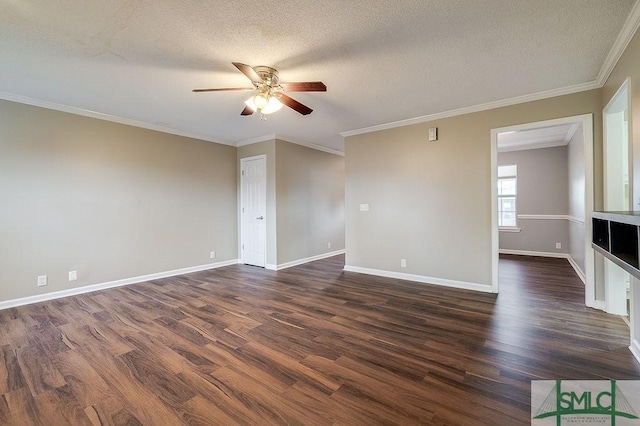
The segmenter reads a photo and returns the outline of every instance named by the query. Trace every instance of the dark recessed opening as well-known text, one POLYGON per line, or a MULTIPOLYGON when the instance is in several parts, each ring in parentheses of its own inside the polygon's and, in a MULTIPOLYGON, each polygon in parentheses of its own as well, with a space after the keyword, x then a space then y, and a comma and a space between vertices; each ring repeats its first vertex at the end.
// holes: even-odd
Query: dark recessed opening
POLYGON ((638 250, 638 227, 634 225, 612 222, 610 224, 611 233, 610 237, 611 247, 611 253, 618 258, 638 269, 639 265, 638 250))
POLYGON ((608 225, 609 225, 607 220, 592 218, 593 226, 593 240, 592 238, 593 243, 606 250, 609 251, 609 234, 608 225))

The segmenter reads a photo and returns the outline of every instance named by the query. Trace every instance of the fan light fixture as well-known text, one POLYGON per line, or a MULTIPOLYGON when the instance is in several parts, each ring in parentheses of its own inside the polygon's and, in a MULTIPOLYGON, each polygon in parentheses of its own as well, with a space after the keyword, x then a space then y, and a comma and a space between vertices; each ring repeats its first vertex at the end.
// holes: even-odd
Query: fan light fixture
POLYGON ((268 105, 269 101, 269 97, 268 93, 265 93, 261 92, 254 96, 253 99, 254 105, 258 108, 262 110, 263 109, 268 105))
POLYGON ((268 94, 262 93, 258 93, 257 95, 253 96, 244 103, 255 111, 259 109, 262 114, 270 114, 275 112, 281 109, 283 105, 276 97, 268 94))
POLYGON ((280 82, 278 71, 272 67, 260 66, 253 67, 239 62, 231 63, 252 82, 252 87, 248 88, 243 87, 223 88, 193 89, 193 92, 243 91, 256 89, 258 93, 245 101, 246 106, 241 112, 241 116, 250 116, 259 110, 260 120, 266 120, 266 115, 271 114, 281 109, 283 105, 288 107, 302 115, 312 114, 312 109, 290 97, 284 92, 326 92, 327 88, 321 81, 291 82, 285 83, 280 82))

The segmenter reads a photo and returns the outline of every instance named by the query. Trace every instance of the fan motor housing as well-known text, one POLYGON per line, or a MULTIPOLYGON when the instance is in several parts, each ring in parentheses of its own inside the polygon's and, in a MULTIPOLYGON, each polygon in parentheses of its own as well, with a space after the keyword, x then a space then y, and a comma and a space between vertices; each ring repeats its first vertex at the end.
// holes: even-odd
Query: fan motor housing
POLYGON ((267 85, 272 86, 277 86, 279 81, 279 75, 277 70, 273 68, 266 66, 256 66, 252 68, 255 70, 255 71, 267 85))

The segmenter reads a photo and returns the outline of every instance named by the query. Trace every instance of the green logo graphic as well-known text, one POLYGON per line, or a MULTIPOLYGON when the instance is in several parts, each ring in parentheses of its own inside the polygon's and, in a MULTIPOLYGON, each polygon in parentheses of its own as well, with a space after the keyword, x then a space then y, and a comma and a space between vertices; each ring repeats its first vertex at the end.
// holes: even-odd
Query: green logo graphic
POLYGON ((590 415, 609 416, 612 426, 616 425, 616 417, 623 417, 629 419, 638 419, 638 416, 626 398, 617 385, 615 380, 610 380, 610 389, 603 390, 599 392, 587 391, 578 392, 570 391, 562 391, 561 386, 561 380, 556 380, 555 385, 535 414, 533 419, 542 419, 552 417, 556 417, 556 422, 557 426, 561 426, 561 420, 563 416, 590 415))

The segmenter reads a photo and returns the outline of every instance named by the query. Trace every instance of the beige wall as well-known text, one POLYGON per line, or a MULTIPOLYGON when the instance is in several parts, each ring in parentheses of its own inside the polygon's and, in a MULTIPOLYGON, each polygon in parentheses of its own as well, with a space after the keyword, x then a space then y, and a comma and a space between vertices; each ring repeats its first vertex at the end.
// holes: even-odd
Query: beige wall
POLYGON ((424 123, 349 137, 345 138, 346 156, 346 234, 347 266, 382 270, 490 286, 492 282, 491 211, 491 129, 588 113, 594 113, 594 134, 596 146, 601 146, 602 132, 602 99, 600 89, 424 123), (427 143, 427 129, 434 126, 439 128, 439 142, 427 143), (370 212, 360 212, 358 207, 362 202, 370 205, 370 212), (400 268, 401 258, 407 259, 407 268, 400 268))
MULTIPOLYGON (((633 158, 633 177, 632 184, 633 188, 632 207, 635 210, 640 210, 640 33, 636 33, 621 57, 607 81, 602 90, 602 100, 601 109, 603 109, 615 94, 627 77, 631 77, 630 82, 630 95, 631 107, 630 124, 632 131, 632 135, 630 142, 632 141, 633 158)), ((602 146, 597 148, 597 152, 601 157, 602 153, 602 146)), ((602 181, 602 169, 600 169, 600 175, 597 177, 602 181)), ((602 207, 601 203, 598 207, 602 207)))
MULTIPOLYGON (((270 180, 275 188, 275 140, 262 147, 249 146, 234 148, 18 104, 0 101, 0 194, 4 206, 0 210, 0 301, 212 262, 207 253, 216 250, 216 262, 237 258, 237 159, 267 152, 270 180), (49 275, 49 286, 36 288, 36 275, 49 275), (78 270, 80 280, 68 283, 67 271, 78 270)), ((602 207, 602 109, 625 79, 630 75, 634 156, 634 208, 640 199, 640 85, 640 36, 636 33, 602 90, 590 91, 346 138, 346 241, 348 265, 387 270, 491 285, 490 129, 512 125, 588 113, 594 113, 594 173, 596 209, 602 207), (440 142, 426 143, 427 127, 439 127, 440 142), (372 209, 368 213, 358 211, 359 203, 369 203, 372 209), (407 268, 399 268, 399 258, 407 258, 407 268)), ((273 251, 266 261, 275 263, 297 256, 289 253, 279 258, 276 247, 275 202, 271 208, 273 251)))
MULTIPOLYGON (((274 139, 238 147, 238 162, 243 158, 259 155, 267 155, 267 214, 266 218, 267 234, 267 267, 273 269, 288 263, 344 249, 344 157, 280 140, 274 139), (327 248, 330 241, 332 248, 327 248)), ((238 191, 240 191, 240 177, 238 173, 238 191)))
POLYGON ((278 265, 344 249, 344 157, 312 149, 280 140, 276 140, 277 246, 278 265))
MULTIPOLYGON (((601 110, 606 106, 626 79, 630 77, 629 95, 631 104, 630 117, 631 136, 630 141, 632 148, 633 158, 632 171, 632 194, 631 206, 632 210, 640 210, 640 33, 637 31, 614 68, 602 90, 602 97, 601 110)), ((604 299, 604 260, 600 254, 596 254, 596 288, 604 299)), ((597 156, 602 157, 602 145, 595 148, 597 156)), ((596 179, 602 180, 602 163, 596 179)), ((635 312, 631 315, 640 318, 640 312, 635 312)), ((597 207, 602 209, 603 205, 601 201, 597 207)), ((636 331, 640 330, 640 326, 636 325, 636 331)), ((603 191, 600 187, 600 196, 603 191)))
POLYGON ((0 101, 0 257, 0 301, 25 297, 155 273, 237 259, 236 210, 236 148, 5 101, 0 101), (36 287, 37 275, 48 275, 49 283, 47 287, 36 287), (69 270, 78 270, 78 281, 68 282, 69 270), (216 259, 209 259, 209 251, 216 251, 216 259))

